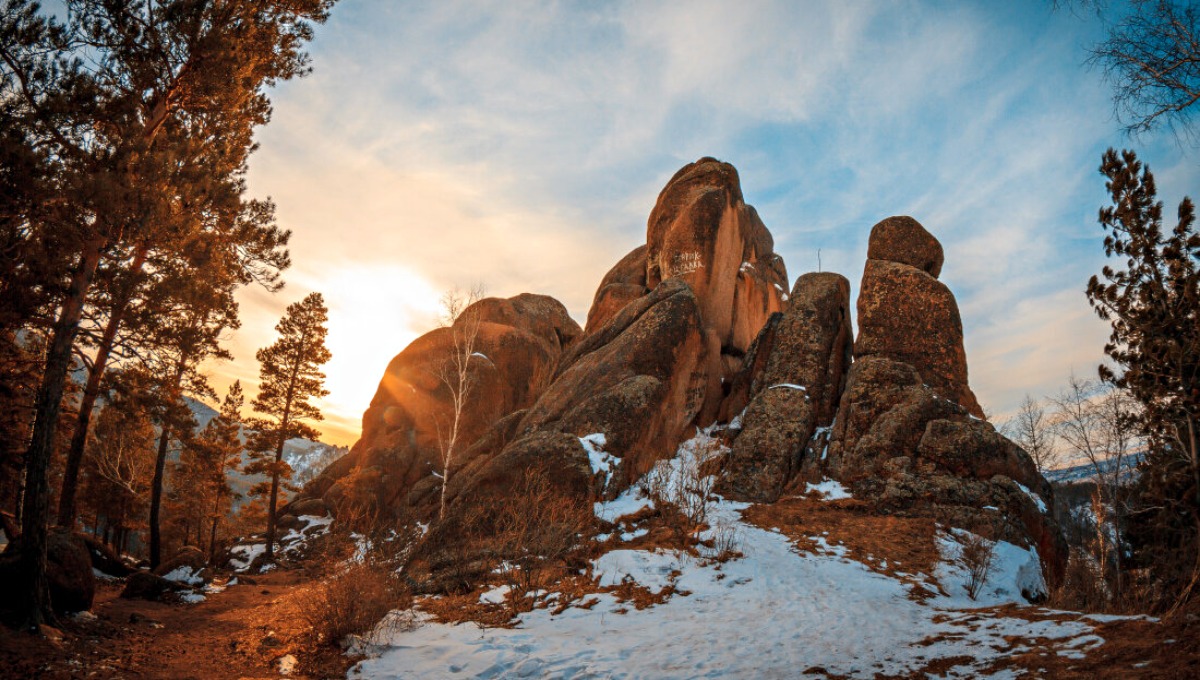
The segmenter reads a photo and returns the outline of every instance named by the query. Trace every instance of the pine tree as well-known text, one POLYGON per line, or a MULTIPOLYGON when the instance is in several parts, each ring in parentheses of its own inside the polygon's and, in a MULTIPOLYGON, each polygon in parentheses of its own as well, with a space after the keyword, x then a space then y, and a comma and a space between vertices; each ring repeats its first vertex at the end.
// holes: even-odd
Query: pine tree
POLYGON ((334 0, 228 0, 219 3, 169 0, 163 2, 87 0, 69 1, 64 24, 29 0, 9 0, 0 7, 0 95, 21 126, 17 138, 12 157, 33 150, 32 164, 52 175, 41 209, 20 214, 18 228, 4 234, 20 233, 21 253, 43 277, 29 288, 49 291, 44 306, 50 309, 47 349, 35 400, 32 432, 25 458, 21 567, 24 623, 33 626, 50 618, 46 571, 46 523, 49 511, 48 471, 77 334, 101 261, 114 250, 126 252, 154 228, 159 211, 145 208, 167 206, 158 196, 158 176, 175 146, 163 140, 177 138, 190 122, 203 117, 210 125, 205 143, 251 152, 253 129, 270 119, 267 86, 308 72, 303 46, 312 36, 314 23, 325 21, 334 0))
POLYGON ((1163 229, 1163 204, 1157 200, 1153 175, 1130 150, 1119 154, 1110 148, 1105 154, 1100 170, 1108 179, 1106 186, 1112 197, 1112 205, 1101 209, 1099 219, 1106 232, 1104 243, 1106 256, 1117 258, 1124 268, 1107 266, 1089 281, 1086 295, 1098 315, 1113 325, 1105 352, 1121 372, 1100 366, 1102 379, 1128 391, 1142 408, 1136 418, 1148 440, 1148 450, 1139 481, 1139 506, 1132 519, 1141 524, 1142 560, 1172 587, 1183 588, 1190 577, 1163 573, 1180 561, 1166 558, 1169 553, 1191 563, 1192 580, 1200 576, 1200 393, 1200 234, 1196 230, 1194 206, 1186 196, 1179 205, 1175 227, 1163 229))
POLYGON ((319 368, 332 357, 325 345, 327 312, 321 293, 312 293, 299 302, 289 306, 275 330, 281 335, 273 345, 259 350, 256 356, 261 365, 259 392, 252 405, 255 412, 266 417, 252 419, 248 424, 255 433, 251 448, 253 460, 245 469, 246 474, 266 474, 270 480, 267 508, 266 554, 268 560, 274 560, 277 503, 280 485, 290 474, 290 468, 283 459, 284 446, 289 438, 317 439, 321 434, 304 420, 322 420, 322 413, 308 400, 329 395, 323 386, 325 377, 319 368))

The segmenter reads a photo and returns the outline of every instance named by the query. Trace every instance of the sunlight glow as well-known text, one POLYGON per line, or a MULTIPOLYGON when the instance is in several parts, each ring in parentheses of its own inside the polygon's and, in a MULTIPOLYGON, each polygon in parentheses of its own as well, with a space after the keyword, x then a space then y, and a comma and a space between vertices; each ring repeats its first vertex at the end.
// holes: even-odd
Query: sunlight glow
POLYGON ((414 339, 436 325, 441 292, 421 276, 402 266, 374 264, 340 268, 303 281, 303 286, 323 292, 329 308, 327 345, 333 356, 325 367, 326 385, 331 394, 318 403, 326 417, 324 442, 350 443, 357 438, 360 419, 369 405, 389 361, 414 339), (349 429, 354 436, 348 441, 342 441, 342 429, 349 429))

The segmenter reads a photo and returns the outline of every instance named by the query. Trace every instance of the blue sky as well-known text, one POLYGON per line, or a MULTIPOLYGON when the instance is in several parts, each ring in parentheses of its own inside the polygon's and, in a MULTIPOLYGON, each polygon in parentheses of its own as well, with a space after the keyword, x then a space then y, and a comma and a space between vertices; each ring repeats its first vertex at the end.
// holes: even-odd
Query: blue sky
POLYGON ((1090 311, 1082 290, 1103 259, 1097 213, 1105 198, 1099 156, 1109 146, 1136 148, 1157 174, 1161 196, 1170 206, 1199 185, 1200 156, 1165 133, 1130 140, 1112 117, 1110 90, 1098 71, 1086 67, 1087 48, 1104 35, 1097 18, 1052 11, 1049 2, 549 2, 374 2, 343 0, 312 44, 314 74, 276 89, 274 121, 259 133, 260 149, 251 162, 250 191, 277 201, 281 223, 295 231, 289 287, 275 297, 249 290, 242 297, 245 326, 232 340, 237 362, 214 366, 218 383, 256 377, 253 348, 266 344, 284 307, 310 290, 322 290, 331 308, 328 438, 349 442, 389 358, 434 324, 438 295, 449 286, 484 282, 493 296, 533 291, 556 296, 582 323, 596 285, 610 265, 644 240, 646 218, 662 185, 681 165, 708 154, 733 163, 740 171, 744 194, 770 228, 792 278, 818 267, 843 273, 858 289, 870 226, 892 214, 912 214, 940 239, 947 253, 942 278, 956 294, 963 317, 971 382, 985 408, 1003 417, 1029 392, 1036 396, 1056 391, 1071 371, 1092 376, 1107 332, 1090 311))

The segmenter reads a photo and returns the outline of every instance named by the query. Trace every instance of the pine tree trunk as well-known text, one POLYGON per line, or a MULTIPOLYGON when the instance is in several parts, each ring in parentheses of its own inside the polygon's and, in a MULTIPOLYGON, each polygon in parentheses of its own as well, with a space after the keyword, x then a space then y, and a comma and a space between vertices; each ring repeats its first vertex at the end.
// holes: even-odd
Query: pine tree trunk
POLYGON ((215 495, 214 512, 211 527, 209 547, 209 563, 212 564, 215 562, 215 554, 217 530, 220 518, 220 506, 222 495, 222 490, 218 488, 215 495))
POLYGON ((280 476, 278 467, 282 458, 282 443, 277 449, 275 456, 275 465, 272 471, 272 481, 269 499, 268 516, 266 557, 269 562, 274 560, 274 548, 277 518, 277 502, 280 476))
POLYGON ((164 422, 159 440, 151 493, 149 526, 150 540, 149 544, 150 556, 150 566, 152 570, 159 566, 161 555, 161 541, 160 520, 162 496, 166 459, 169 445, 170 427, 164 422))
POLYGON ((47 580, 47 525, 49 518, 49 504, 48 471, 61 409, 61 402, 72 356, 72 350, 87 295, 99 262, 105 239, 96 237, 85 243, 53 331, 45 362, 45 368, 35 403, 35 420, 31 441, 25 457, 25 489, 22 507, 22 524, 23 546, 20 558, 20 582, 14 589, 22 599, 19 610, 26 627, 32 627, 53 620, 47 580))
POLYGON ((59 526, 73 528, 76 514, 76 495, 79 472, 90 429, 92 414, 115 339, 136 286, 135 278, 140 274, 146 259, 147 249, 144 244, 138 248, 130 267, 129 280, 114 301, 109 320, 101 338, 81 401, 76 420, 76 424, 68 452, 59 502, 57 522, 59 526))
MULTIPOLYGON (((160 524, 162 496, 165 472, 165 466, 171 433, 169 422, 164 419, 158 445, 154 475, 152 480, 149 527, 150 533, 150 557, 151 569, 157 568, 160 564, 161 554, 161 533, 160 524)), ((168 388, 167 392, 173 400, 178 393, 187 364, 187 356, 180 357, 172 383, 168 388)))

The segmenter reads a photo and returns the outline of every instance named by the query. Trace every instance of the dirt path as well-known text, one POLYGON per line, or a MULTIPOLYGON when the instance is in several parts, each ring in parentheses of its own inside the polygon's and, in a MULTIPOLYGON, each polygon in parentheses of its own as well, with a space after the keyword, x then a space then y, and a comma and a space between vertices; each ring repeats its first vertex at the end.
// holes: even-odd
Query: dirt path
POLYGON ((99 584, 92 617, 75 617, 61 622, 62 639, 57 641, 16 633, 0 626, 0 667, 5 678, 109 678, 194 680, 282 677, 280 661, 291 654, 297 661, 288 678, 343 678, 351 661, 331 648, 316 648, 309 642, 298 605, 302 597, 303 581, 292 571, 255 577, 253 584, 242 581, 198 604, 167 604, 118 598, 121 584, 99 584))

